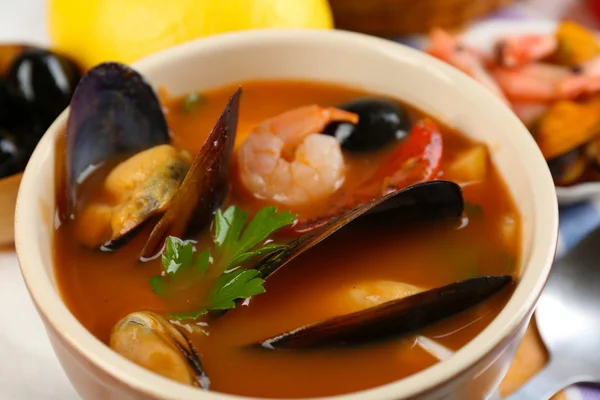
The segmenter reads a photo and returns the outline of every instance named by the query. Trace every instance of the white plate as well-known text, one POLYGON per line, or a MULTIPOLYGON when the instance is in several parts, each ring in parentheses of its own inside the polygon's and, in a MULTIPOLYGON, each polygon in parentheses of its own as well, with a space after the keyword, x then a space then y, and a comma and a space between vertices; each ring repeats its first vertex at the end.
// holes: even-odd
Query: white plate
MULTIPOLYGON (((531 33, 551 33, 555 31, 557 25, 557 21, 545 20, 493 20, 476 24, 463 33, 462 37, 465 42, 482 51, 489 52, 497 39, 503 36, 509 35, 531 33)), ((558 201, 560 205, 567 205, 589 200, 600 197, 600 182, 587 182, 568 187, 556 187, 558 201)))

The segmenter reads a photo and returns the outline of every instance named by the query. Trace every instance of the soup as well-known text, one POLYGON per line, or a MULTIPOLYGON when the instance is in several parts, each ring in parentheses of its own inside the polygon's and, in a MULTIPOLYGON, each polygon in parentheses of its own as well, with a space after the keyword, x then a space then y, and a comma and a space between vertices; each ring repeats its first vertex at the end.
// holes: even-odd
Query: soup
MULTIPOLYGON (((130 157, 121 154, 96 164, 75 189, 69 183, 78 156, 66 154, 66 165, 57 165, 59 192, 54 250, 58 286, 68 308, 93 335, 129 359, 173 379, 215 391, 248 396, 289 398, 334 395, 367 389, 404 378, 433 365, 474 338, 494 319, 512 294, 512 283, 443 316, 434 311, 453 305, 422 295, 457 282, 480 284, 476 277, 516 275, 520 251, 520 217, 485 148, 409 106, 358 90, 321 83, 282 81, 242 82, 235 142, 230 158, 214 156, 223 143, 212 139, 225 135, 236 111, 229 106, 237 85, 179 97, 160 96, 172 147, 160 145, 130 157), (437 207, 455 207, 429 198, 429 191, 455 187, 461 196, 459 214, 417 207, 409 200, 391 211, 365 213, 353 220, 356 211, 378 199, 412 199, 418 189, 428 193, 418 198, 437 207), (402 302, 408 328, 368 318, 372 310, 402 302), (196 232, 160 240, 148 245, 164 225, 170 233, 177 231, 177 217, 183 215, 199 227, 196 232), (260 168, 273 160, 288 172, 309 164, 310 171, 274 177, 260 168), (337 317, 359 315, 346 326, 335 319, 328 329, 296 329, 337 317), (409 155, 410 168, 398 176, 397 155, 409 155), (221 173, 226 177, 226 188, 203 191, 221 173), (415 153, 419 135, 431 134, 422 154, 415 153), (399 334, 373 338, 377 326, 399 334), (372 126, 366 139, 358 134, 370 117, 372 126), (209 218, 192 218, 196 202, 209 218), (190 164, 195 154, 203 155, 202 169, 190 164), (173 191, 177 192, 163 206, 156 199, 173 191), (130 190, 121 199, 113 187, 130 190), (170 163, 165 176, 162 161, 165 156, 170 163), (221 192, 221 200, 202 201, 221 192), (281 154, 273 149, 287 140, 281 154), (385 177, 375 182, 384 165, 385 177), (152 206, 144 219, 137 215, 152 206), (199 179, 184 180, 197 171, 199 179), (297 182, 280 182, 291 175, 297 182), (160 178, 161 185, 145 183, 160 178), (213 158, 221 163, 204 165, 213 158), (404 184, 414 188, 403 193, 404 184)), ((81 143, 74 139, 104 129, 121 129, 125 124, 86 125, 82 108, 72 103, 66 146, 61 142, 59 151, 81 151, 81 143)), ((104 122, 116 116, 97 106, 104 122)), ((149 125, 126 125, 151 132, 149 125)), ((83 87, 74 98, 90 94, 83 87)))

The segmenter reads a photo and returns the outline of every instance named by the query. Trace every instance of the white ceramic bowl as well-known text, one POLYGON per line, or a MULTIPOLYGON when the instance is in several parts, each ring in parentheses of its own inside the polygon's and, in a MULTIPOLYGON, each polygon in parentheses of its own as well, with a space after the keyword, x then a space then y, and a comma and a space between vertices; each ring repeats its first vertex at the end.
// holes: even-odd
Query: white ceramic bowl
MULTIPOLYGON (((339 31, 265 30, 233 33, 187 43, 151 56, 135 65, 154 85, 164 85, 173 93, 178 94, 254 79, 299 79, 342 84, 397 97, 417 107, 489 146, 493 159, 517 204, 523 219, 521 278, 515 292, 505 308, 482 333, 447 360, 403 380, 354 394, 333 397, 337 399, 483 399, 499 384, 513 357, 549 273, 557 239, 558 210, 553 183, 541 153, 524 126, 505 106, 484 88, 457 70, 420 52, 382 39, 339 31)), ((16 245, 24 279, 42 318, 55 351, 74 386, 85 399, 227 399, 240 398, 212 392, 207 393, 168 380, 139 367, 113 352, 88 332, 67 309, 57 290, 52 259, 52 236, 54 223, 55 191, 54 171, 55 143, 64 130, 67 117, 67 110, 52 125, 36 149, 26 169, 20 188, 16 213, 16 245)))

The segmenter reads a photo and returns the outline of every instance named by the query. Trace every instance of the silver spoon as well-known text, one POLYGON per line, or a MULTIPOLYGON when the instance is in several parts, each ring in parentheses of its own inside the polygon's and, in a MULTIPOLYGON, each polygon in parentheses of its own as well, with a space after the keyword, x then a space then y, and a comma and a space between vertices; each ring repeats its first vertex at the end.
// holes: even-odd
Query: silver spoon
POLYGON ((560 390, 574 383, 600 383, 600 228, 591 233, 554 264, 548 281, 539 301, 535 315, 540 334, 549 352, 549 362, 545 368, 505 400, 546 400, 560 390))

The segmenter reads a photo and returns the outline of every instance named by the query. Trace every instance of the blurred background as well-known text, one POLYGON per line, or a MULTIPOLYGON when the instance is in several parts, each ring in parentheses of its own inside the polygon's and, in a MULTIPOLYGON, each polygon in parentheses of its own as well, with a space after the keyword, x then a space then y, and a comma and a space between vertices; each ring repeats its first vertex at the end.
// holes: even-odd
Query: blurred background
MULTIPOLYGON (((568 19, 595 30, 600 26, 600 0, 207 0, 0 0, 0 43, 30 44, 51 49, 66 56, 83 69, 107 60, 129 63, 154 52, 188 40, 234 30, 276 27, 300 27, 322 29, 336 28, 359 31, 413 44, 435 26, 454 32, 469 31, 474 26, 492 20, 520 21, 539 19, 558 21, 568 19)), ((78 398, 56 361, 21 279, 14 251, 11 246, 0 249, 0 374, 0 399, 57 399, 66 400, 78 398)), ((503 385, 501 392, 512 391, 544 366, 547 357, 533 327, 529 332, 503 385)), ((574 400, 600 399, 600 391, 572 389, 555 398, 574 400)), ((583 237, 593 226, 588 226, 577 234, 583 237)), ((0 48, 0 66, 6 53, 0 48)))
POLYGON ((5 42, 23 42, 46 46, 50 45, 85 65, 107 58, 128 62, 171 45, 198 37, 232 30, 271 27, 339 28, 394 38, 400 36, 426 32, 431 28, 465 29, 471 24, 490 17, 503 18, 507 17, 553 19, 561 18, 574 19, 588 26, 598 26, 599 0, 337 0, 231 0, 226 2, 207 0, 179 0, 168 2, 157 0, 138 1, 94 0, 79 1, 67 0, 22 0, 18 1, 0 0, 0 41, 5 42))

